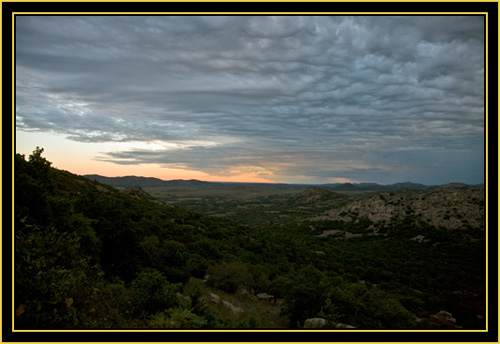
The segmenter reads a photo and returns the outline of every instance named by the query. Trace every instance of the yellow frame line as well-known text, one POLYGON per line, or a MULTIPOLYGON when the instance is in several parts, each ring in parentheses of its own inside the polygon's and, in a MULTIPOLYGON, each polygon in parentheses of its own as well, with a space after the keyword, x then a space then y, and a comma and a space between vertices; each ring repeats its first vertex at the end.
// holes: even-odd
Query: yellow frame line
MULTIPOLYGON (((382 12, 355 12, 351 11, 335 12, 184 12, 186 11, 178 12, 98 12, 77 11, 73 12, 13 12, 12 15, 52 15, 56 16, 68 14, 92 14, 90 15, 103 14, 130 15, 151 15, 174 14, 178 15, 182 14, 199 15, 244 15, 248 14, 263 15, 271 14, 284 15, 309 15, 314 14, 323 15, 334 14, 343 15, 347 14, 364 15, 362 14, 371 15, 376 15, 387 14, 392 15, 396 14, 417 15, 449 15, 451 12, 403 12, 399 11, 389 12, 390 11, 382 12)), ((487 15, 488 12, 479 12, 453 12, 453 15, 469 14, 487 15)))
MULTIPOLYGON (((313 14, 372 14, 411 14, 424 14, 428 15, 437 14, 472 14, 485 15, 485 67, 488 71, 488 12, 55 12, 12 12, 12 118, 15 119, 15 80, 14 76, 15 70, 15 16, 34 14, 38 15, 91 14, 118 14, 122 15, 137 14, 205 14, 256 14, 260 15, 269 14, 302 14, 306 15, 313 14)), ((14 330, 14 321, 12 321, 12 332, 118 332, 248 332, 248 330, 184 330, 171 329, 167 330, 138 329, 130 330, 125 329, 119 330, 14 330)), ((488 74, 485 72, 485 115, 486 119, 485 128, 485 153, 488 157, 488 74)), ((301 332, 320 332, 324 333, 335 332, 417 332, 414 330, 306 330, 301 332)), ((488 272, 488 205, 486 201, 486 272, 488 272)), ((12 260, 12 319, 14 320, 15 305, 14 298, 14 259, 12 260)), ((205 0, 186 0, 182 2, 242 2, 245 0, 217 0, 213 1, 205 0)), ((488 300, 488 273, 486 273, 486 314, 487 320, 489 315, 488 300)), ((15 147, 13 143, 12 150, 12 185, 14 185, 14 169, 15 147)), ((464 332, 463 330, 418 330, 418 332, 464 332)), ((13 259, 15 251, 14 220, 12 226, 12 253, 13 259)), ((350 2, 392 2, 394 1, 354 0, 346 0, 350 2)), ((291 332, 291 330, 257 330, 254 332, 291 332)), ((488 332, 488 321, 485 330, 467 330, 466 332, 488 332)), ((14 192, 12 192, 12 219, 14 219, 14 192)), ((32 0, 32 2, 66 2, 63 0, 44 1, 40 0, 32 0)), ((274 0, 278 2, 302 2, 302 0, 274 0)), ((135 2, 135 0, 108 0, 112 2, 135 2)), ((15 123, 13 119, 12 128, 12 137, 14 141, 15 123)), ((486 157, 486 182, 488 179, 488 161, 486 157)), ((443 2, 470 2, 466 0, 453 1, 449 0, 443 0, 443 2)), ((150 0, 154 2, 175 2, 169 0, 165 1, 159 0, 150 0)), ((84 0, 84 2, 102 2, 98 0, 84 0)), ((329 0, 315 0, 319 2, 337 2, 329 0)), ((252 0, 252 2, 269 2, 266 0, 252 0)), ((8 1, 1 0, 2 3, 17 2, 12 0, 8 1)), ((419 2, 436 2, 431 0, 422 0, 419 2)), ((483 2, 499 2, 496 0, 487 0, 483 2)), ((488 191, 486 187, 486 200, 488 200, 488 191)), ((0 77, 3 70, 0 66, 0 77)), ((2 189, 2 183, 0 183, 0 192, 2 189)), ((0 218, 3 214, 0 209, 0 218)), ((3 279, 0 275, 0 284, 3 279)), ((0 314, 0 321, 3 315, 0 314)), ((2 10, 0 5, 0 15, 2 10)), ((2 240, 0 235, 0 245, 2 240)))

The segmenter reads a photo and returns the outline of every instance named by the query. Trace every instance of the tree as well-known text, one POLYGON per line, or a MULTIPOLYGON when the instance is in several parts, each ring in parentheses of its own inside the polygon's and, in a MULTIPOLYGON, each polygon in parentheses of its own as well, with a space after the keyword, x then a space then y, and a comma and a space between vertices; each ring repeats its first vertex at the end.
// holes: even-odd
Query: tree
POLYGON ((239 286, 244 286, 248 287, 252 285, 252 276, 245 264, 239 261, 227 263, 225 262, 219 265, 213 266, 208 269, 208 273, 210 276, 207 282, 210 286, 214 287, 229 293, 233 293, 236 292, 239 286))
POLYGON ((132 284, 131 302, 137 314, 144 312, 151 314, 179 305, 176 293, 180 290, 180 284, 171 284, 158 270, 147 268, 142 270, 132 284))
POLYGON ((34 153, 29 156, 29 161, 33 166, 46 167, 50 167, 52 163, 50 162, 45 158, 40 155, 44 152, 44 149, 37 146, 35 150, 32 152, 34 153))
POLYGON ((286 277, 281 289, 284 293, 285 304, 282 313, 290 315, 291 326, 294 327, 298 324, 302 324, 307 318, 316 317, 325 301, 327 286, 323 273, 309 264, 308 266, 298 271, 294 275, 286 277))
POLYGON ((33 222, 43 225, 48 225, 52 216, 49 204, 49 194, 54 190, 54 185, 51 168, 51 163, 40 155, 44 152, 43 148, 36 147, 35 151, 29 156, 29 160, 27 163, 24 155, 17 154, 15 161, 15 179, 14 192, 16 217, 21 218, 29 217, 33 222))

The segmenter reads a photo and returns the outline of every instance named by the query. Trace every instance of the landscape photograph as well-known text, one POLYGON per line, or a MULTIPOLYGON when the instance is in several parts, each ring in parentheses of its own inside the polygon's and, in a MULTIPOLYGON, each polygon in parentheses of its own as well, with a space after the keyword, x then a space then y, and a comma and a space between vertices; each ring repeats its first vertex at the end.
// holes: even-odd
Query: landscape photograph
POLYGON ((15 88, 12 227, 12 321, 14 330, 156 330, 341 332, 401 330, 447 332, 486 331, 493 311, 487 306, 493 292, 488 283, 488 215, 487 208, 486 15, 434 15, 17 15, 14 19, 15 88))

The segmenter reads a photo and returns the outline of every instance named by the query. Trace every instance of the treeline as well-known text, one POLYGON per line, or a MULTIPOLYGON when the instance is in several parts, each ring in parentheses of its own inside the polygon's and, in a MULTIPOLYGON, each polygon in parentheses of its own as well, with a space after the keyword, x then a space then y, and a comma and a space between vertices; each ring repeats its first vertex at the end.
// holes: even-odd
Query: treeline
MULTIPOLYGON (((408 240, 411 223, 392 224, 386 228, 384 237, 368 236, 344 240, 335 237, 318 238, 306 222, 253 227, 205 216, 145 198, 138 198, 86 178, 52 168, 51 163, 42 157, 43 149, 38 148, 28 157, 17 154, 15 158, 15 327, 19 329, 78 328, 172 328, 271 327, 264 318, 238 323, 223 321, 208 305, 201 290, 187 286, 190 280, 208 277, 206 285, 233 295, 241 286, 253 294, 266 292, 283 301, 281 310, 290 327, 301 327, 308 318, 320 317, 326 320, 326 328, 346 324, 359 328, 433 328, 441 325, 430 322, 428 316, 444 309, 453 313, 464 327, 479 328, 485 324, 478 317, 484 307, 484 235, 465 242, 467 233, 454 236, 445 231, 431 228, 425 230, 439 237, 439 244, 408 240)), ((348 224, 324 222, 323 227, 362 231, 370 223, 354 228, 348 224)))

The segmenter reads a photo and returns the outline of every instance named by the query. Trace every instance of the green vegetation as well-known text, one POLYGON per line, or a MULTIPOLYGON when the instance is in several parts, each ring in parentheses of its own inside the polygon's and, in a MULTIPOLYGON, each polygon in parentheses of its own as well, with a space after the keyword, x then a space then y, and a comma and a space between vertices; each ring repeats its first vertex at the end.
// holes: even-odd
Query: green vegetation
POLYGON ((410 212, 392 221, 373 222, 366 217, 349 213, 356 220, 351 222, 315 218, 326 210, 339 208, 360 197, 323 192, 316 199, 314 190, 299 195, 299 190, 283 189, 274 195, 268 191, 243 199, 234 198, 215 210, 220 214, 234 212, 234 216, 218 217, 200 213, 215 213, 207 194, 192 204, 199 212, 171 206, 136 192, 131 194, 68 172, 55 169, 42 155, 43 149, 37 148, 28 159, 18 154, 15 158, 15 329, 91 328, 302 328, 306 319, 319 317, 326 320, 325 327, 330 328, 349 325, 358 328, 434 328, 451 326, 428 321, 430 316, 442 310, 452 313, 458 325, 468 329, 484 329, 485 287, 485 230, 467 225, 457 231, 418 223, 410 212), (333 235, 321 236, 325 231, 334 231, 333 235), (414 240, 420 234, 425 240, 414 240))

